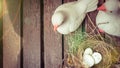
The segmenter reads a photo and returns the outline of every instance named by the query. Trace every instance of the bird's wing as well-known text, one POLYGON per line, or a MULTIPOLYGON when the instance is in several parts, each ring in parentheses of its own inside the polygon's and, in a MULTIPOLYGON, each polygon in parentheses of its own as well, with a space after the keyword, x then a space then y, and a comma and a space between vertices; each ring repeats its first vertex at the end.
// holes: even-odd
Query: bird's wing
POLYGON ((77 28, 78 30, 78 28, 81 24, 83 21, 85 17, 85 14, 83 13, 77 17, 76 18, 75 20, 71 22, 70 27, 69 26, 70 32, 71 32, 75 31, 77 28))
POLYGON ((68 9, 73 8, 73 5, 78 2, 76 1, 72 2, 71 2, 60 5, 55 11, 55 12, 63 10, 67 10, 68 9))
POLYGON ((57 31, 62 34, 66 34, 70 33, 69 28, 69 24, 71 23, 67 22, 65 22, 57 28, 57 31))
POLYGON ((85 12, 90 12, 96 10, 98 2, 98 0, 92 0, 87 6, 87 11, 85 12))

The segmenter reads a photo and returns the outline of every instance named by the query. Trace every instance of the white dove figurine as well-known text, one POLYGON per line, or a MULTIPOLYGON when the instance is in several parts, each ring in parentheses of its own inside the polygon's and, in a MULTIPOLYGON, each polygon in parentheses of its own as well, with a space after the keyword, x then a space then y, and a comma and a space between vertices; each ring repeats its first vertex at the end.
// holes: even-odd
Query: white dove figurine
POLYGON ((107 0, 102 6, 97 9, 100 10, 97 15, 96 19, 96 23, 98 27, 100 30, 105 32, 111 35, 116 36, 120 36, 120 0, 107 0))
POLYGON ((70 2, 62 5, 57 8, 52 16, 52 23, 54 27, 54 30, 57 30, 59 33, 64 34, 68 34, 76 30, 81 24, 85 17, 87 12, 88 12, 96 10, 97 6, 98 0, 80 0, 78 1, 70 2))

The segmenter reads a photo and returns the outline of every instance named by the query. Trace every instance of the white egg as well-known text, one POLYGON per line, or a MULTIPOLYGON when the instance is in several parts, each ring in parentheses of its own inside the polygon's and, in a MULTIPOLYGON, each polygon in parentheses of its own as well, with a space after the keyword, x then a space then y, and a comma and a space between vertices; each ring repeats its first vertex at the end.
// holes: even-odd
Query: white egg
POLYGON ((83 55, 83 62, 90 67, 92 67, 94 64, 95 63, 93 57, 90 55, 83 55))
POLYGON ((84 52, 85 55, 92 55, 93 54, 93 50, 90 48, 86 48, 84 52))
POLYGON ((92 55, 93 59, 94 57, 95 64, 96 64, 100 63, 102 59, 102 55, 100 53, 96 52, 95 51, 92 55))

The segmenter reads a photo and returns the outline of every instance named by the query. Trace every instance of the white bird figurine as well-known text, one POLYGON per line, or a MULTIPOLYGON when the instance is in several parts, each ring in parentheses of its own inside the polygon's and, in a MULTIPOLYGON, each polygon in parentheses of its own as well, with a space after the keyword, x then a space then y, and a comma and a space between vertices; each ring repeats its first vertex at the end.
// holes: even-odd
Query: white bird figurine
POLYGON ((98 12, 98 14, 96 18, 96 23, 98 27, 100 30, 100 31, 105 32, 111 35, 116 36, 120 36, 120 0, 107 0, 102 6, 97 9, 101 11, 98 12))
POLYGON ((81 24, 85 17, 87 12, 90 12, 96 10, 97 6, 98 0, 80 0, 78 1, 70 2, 62 5, 57 8, 52 16, 52 23, 54 27, 54 30, 57 30, 59 33, 64 34, 68 34, 76 30, 81 24))

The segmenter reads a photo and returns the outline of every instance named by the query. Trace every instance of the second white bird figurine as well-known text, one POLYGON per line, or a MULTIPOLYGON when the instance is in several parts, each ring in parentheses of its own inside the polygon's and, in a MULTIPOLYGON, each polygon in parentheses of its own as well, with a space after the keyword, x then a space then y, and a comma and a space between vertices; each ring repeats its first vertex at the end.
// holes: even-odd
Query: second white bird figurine
POLYGON ((87 12, 88 12, 96 10, 97 6, 98 0, 80 0, 78 1, 70 2, 62 5, 57 8, 52 16, 52 23, 54 27, 54 30, 57 30, 59 33, 64 34, 68 34, 76 30, 81 24, 85 17, 87 12))
POLYGON ((118 0, 107 0, 102 6, 97 9, 101 11, 98 12, 98 14, 96 18, 96 23, 98 27, 100 30, 105 32, 111 35, 118 36, 120 37, 120 1, 118 0))

